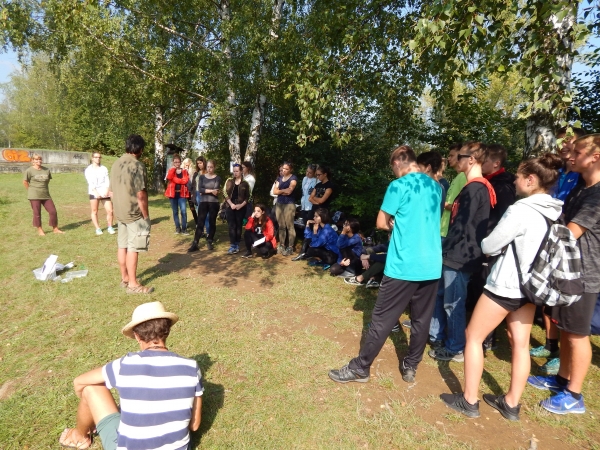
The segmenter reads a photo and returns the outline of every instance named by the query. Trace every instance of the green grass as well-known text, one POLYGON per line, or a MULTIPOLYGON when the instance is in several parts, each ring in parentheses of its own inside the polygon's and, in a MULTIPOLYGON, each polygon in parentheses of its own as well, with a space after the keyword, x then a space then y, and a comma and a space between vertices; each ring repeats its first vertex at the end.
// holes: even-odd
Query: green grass
MULTIPOLYGON (((340 280, 301 264, 278 264, 281 259, 243 261, 225 255, 226 226, 217 225, 221 243, 211 261, 202 252, 193 258, 184 254, 190 239, 173 236, 170 209, 162 194, 150 198, 153 226, 150 252, 141 255, 139 270, 142 282, 156 287, 156 293, 147 297, 127 295, 119 286, 115 236, 95 236, 90 222, 86 185, 82 174, 55 174, 50 189, 59 212, 59 225, 67 233, 39 238, 31 225, 31 211, 18 175, 0 175, 0 219, 3 235, 0 245, 1 308, 3 319, 0 342, 0 449, 53 449, 63 428, 74 424, 77 399, 72 389, 73 377, 136 349, 135 342, 122 336, 119 329, 128 321, 135 306, 144 301, 159 300, 181 316, 167 345, 177 353, 197 359, 204 373, 205 389, 201 431, 194 434, 194 448, 211 449, 402 448, 525 448, 534 428, 542 448, 597 448, 600 444, 596 417, 599 413, 598 338, 594 338, 594 361, 583 389, 588 413, 581 416, 556 417, 535 406, 547 394, 533 389, 525 389, 521 424, 508 424, 486 409, 479 426, 443 407, 437 396, 448 389, 442 377, 462 381, 462 364, 439 365, 426 356, 419 368, 415 390, 410 390, 397 373, 397 355, 406 351, 407 340, 401 332, 385 343, 385 359, 375 364, 373 381, 364 385, 336 385, 327 378, 327 370, 344 365, 355 353, 365 325, 369 321, 376 294, 365 289, 346 287, 340 280), (53 252, 63 264, 71 261, 90 270, 88 277, 68 283, 37 282, 31 273, 53 252), (427 393, 417 393, 423 380, 430 380, 427 393), (556 440, 544 442, 546 432, 556 440), (494 435, 493 441, 479 429, 494 435)), ((509 356, 505 339, 497 356, 488 356, 480 394, 507 389, 509 381, 509 356)), ((541 341, 543 332, 535 327, 534 339, 541 341)), ((98 439, 93 448, 102 448, 98 439)))

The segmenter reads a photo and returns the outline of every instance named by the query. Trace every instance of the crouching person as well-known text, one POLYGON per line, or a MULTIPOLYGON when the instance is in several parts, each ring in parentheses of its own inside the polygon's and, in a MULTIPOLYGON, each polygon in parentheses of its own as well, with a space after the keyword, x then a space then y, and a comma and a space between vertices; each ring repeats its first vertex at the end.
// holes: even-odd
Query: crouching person
POLYGON ((167 349, 166 342, 171 326, 179 320, 177 315, 166 311, 161 302, 153 302, 140 305, 134 310, 131 321, 121 330, 124 335, 138 341, 140 352, 131 353, 77 377, 74 381, 75 391, 80 400, 77 412, 76 428, 64 430, 59 439, 60 444, 67 448, 87 449, 91 444, 91 434, 95 427, 105 450, 138 448, 151 449, 187 449, 190 438, 189 431, 198 430, 201 419, 201 397, 203 390, 200 371, 195 361, 180 356, 167 349), (120 395, 120 413, 110 391, 114 387, 120 395))

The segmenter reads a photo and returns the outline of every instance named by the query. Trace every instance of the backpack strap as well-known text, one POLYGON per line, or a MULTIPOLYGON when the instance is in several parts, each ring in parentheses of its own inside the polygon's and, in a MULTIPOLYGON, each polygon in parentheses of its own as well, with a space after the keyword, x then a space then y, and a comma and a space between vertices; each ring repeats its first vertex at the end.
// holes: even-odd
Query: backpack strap
MULTIPOLYGON (((542 215, 546 221, 548 226, 547 230, 535 256, 533 261, 535 262, 538 258, 548 239, 551 230, 551 226, 556 222, 551 221, 548 217, 542 215)), ((513 240, 510 244, 511 246, 516 265, 519 281, 519 283, 522 287, 523 283, 523 277, 521 269, 519 260, 517 255, 515 241, 513 240)))

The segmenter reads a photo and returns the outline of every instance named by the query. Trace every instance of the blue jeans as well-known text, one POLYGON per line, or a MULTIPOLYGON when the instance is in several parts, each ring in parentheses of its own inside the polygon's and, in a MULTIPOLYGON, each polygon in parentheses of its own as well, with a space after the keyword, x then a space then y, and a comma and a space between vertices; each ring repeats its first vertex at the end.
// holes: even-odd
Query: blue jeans
POLYGON ((186 230, 187 228, 187 198, 169 198, 173 214, 176 229, 181 230, 181 229, 186 230), (181 213, 181 225, 179 219, 179 210, 181 213))
MULTIPOLYGON (((210 234, 209 233, 209 214, 207 214, 204 226, 201 230, 201 233, 205 230, 206 235, 210 234)), ((199 207, 201 195, 199 192, 196 192, 196 212, 199 217, 199 207)))
POLYGON ((459 271, 443 265, 442 270, 442 277, 438 286, 438 294, 434 311, 429 330, 430 339, 434 341, 444 341, 446 349, 452 353, 458 353, 463 352, 466 342, 465 332, 466 328, 466 305, 467 287, 471 273, 459 271), (446 332, 444 337, 444 329, 446 332))

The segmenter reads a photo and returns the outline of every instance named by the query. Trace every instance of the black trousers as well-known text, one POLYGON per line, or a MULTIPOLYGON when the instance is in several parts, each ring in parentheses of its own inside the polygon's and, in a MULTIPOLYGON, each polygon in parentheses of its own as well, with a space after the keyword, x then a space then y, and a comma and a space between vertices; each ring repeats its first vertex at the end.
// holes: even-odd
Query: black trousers
POLYGON ((313 257, 317 257, 323 262, 330 265, 336 263, 338 257, 337 254, 331 251, 327 250, 323 247, 309 247, 307 251, 305 256, 308 258, 313 257))
POLYGON ((251 231, 246 230, 244 234, 244 240, 247 252, 251 253, 253 250, 262 256, 267 256, 273 251, 273 247, 270 242, 266 242, 255 247, 253 247, 253 243, 258 240, 264 237, 264 235, 260 235, 251 231))
POLYGON ((438 280, 431 280, 415 282, 396 279, 384 276, 379 291, 377 300, 372 315, 371 324, 363 344, 360 349, 359 356, 351 360, 349 364, 350 369, 363 375, 369 375, 371 365, 381 350, 393 327, 398 324, 399 318, 409 304, 411 309, 411 331, 408 352, 404 359, 406 365, 416 369, 422 358, 429 334, 429 328, 435 305, 437 292, 438 280))
POLYGON ((342 255, 342 259, 350 259, 350 266, 342 266, 336 263, 331 267, 330 271, 332 275, 338 275, 342 274, 346 270, 355 274, 360 274, 362 271, 362 264, 360 258, 352 251, 350 247, 347 247, 340 250, 342 255))
POLYGON ((199 206, 198 215, 198 220, 196 225, 196 229, 194 239, 195 242, 198 242, 203 231, 203 226, 208 214, 209 220, 209 233, 207 237, 207 240, 212 242, 214 240, 214 236, 216 229, 216 221, 220 206, 218 202, 200 202, 199 206))
POLYGON ((234 210, 228 207, 226 211, 226 216, 228 224, 229 238, 231 245, 237 245, 241 242, 242 228, 243 230, 242 223, 244 218, 246 214, 246 207, 234 210))

